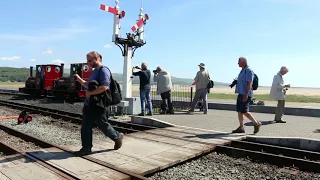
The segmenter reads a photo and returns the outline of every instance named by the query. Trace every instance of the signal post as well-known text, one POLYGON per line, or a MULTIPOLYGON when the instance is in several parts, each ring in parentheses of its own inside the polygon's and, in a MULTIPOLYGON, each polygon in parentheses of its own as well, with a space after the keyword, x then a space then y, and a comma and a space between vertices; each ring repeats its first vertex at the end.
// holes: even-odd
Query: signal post
POLYGON ((121 49, 122 55, 124 58, 123 72, 122 87, 122 94, 124 102, 127 101, 129 102, 129 106, 128 113, 133 114, 140 113, 140 99, 132 96, 132 83, 131 79, 132 75, 132 59, 134 55, 135 50, 140 47, 146 44, 143 39, 144 39, 144 26, 149 18, 147 14, 143 14, 143 9, 141 5, 138 21, 133 25, 131 29, 132 33, 126 33, 126 38, 121 38, 120 31, 120 20, 125 17, 125 12, 120 10, 119 4, 119 0, 115 0, 116 6, 112 7, 101 4, 100 7, 101 10, 106 11, 114 15, 113 30, 112 42, 113 42, 121 49))

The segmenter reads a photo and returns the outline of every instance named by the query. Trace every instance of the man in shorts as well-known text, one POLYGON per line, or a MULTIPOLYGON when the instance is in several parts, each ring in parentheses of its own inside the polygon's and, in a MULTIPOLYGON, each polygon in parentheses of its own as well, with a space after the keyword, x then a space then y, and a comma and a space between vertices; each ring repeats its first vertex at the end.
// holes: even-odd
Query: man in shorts
POLYGON ((250 69, 247 63, 247 59, 244 57, 240 57, 238 61, 238 64, 242 69, 239 74, 237 81, 237 83, 235 93, 237 93, 238 94, 236 106, 238 114, 238 117, 240 125, 237 129, 233 130, 232 133, 245 133, 244 125, 243 123, 244 117, 242 116, 246 116, 249 120, 251 120, 254 125, 254 134, 258 132, 261 125, 261 123, 256 120, 255 119, 249 111, 250 101, 251 103, 253 92, 252 85, 254 77, 254 74, 251 68, 250 69))

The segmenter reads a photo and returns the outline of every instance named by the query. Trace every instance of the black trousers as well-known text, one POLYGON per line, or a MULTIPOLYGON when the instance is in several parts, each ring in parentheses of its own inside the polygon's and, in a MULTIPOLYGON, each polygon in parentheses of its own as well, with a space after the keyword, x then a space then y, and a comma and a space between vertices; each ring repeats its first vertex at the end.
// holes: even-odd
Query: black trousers
POLYGON ((92 129, 94 125, 95 122, 97 126, 106 136, 107 136, 114 141, 120 138, 119 132, 115 131, 111 124, 108 121, 108 111, 109 110, 96 107, 84 106, 83 111, 83 117, 81 127, 81 136, 82 144, 83 148, 87 149, 91 149, 93 145, 92 144, 92 129))
POLYGON ((168 107, 168 111, 173 111, 173 106, 171 98, 171 90, 168 91, 160 94, 162 99, 161 108, 162 111, 167 111, 167 107, 168 107))

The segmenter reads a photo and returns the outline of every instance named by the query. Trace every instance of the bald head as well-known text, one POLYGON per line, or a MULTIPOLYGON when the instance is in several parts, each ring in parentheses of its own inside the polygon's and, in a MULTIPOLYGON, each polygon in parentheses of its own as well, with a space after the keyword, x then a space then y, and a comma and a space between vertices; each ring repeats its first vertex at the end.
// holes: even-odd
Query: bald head
POLYGON ((238 63, 239 67, 243 67, 242 68, 247 66, 247 59, 245 57, 241 56, 242 57, 239 57, 238 63))

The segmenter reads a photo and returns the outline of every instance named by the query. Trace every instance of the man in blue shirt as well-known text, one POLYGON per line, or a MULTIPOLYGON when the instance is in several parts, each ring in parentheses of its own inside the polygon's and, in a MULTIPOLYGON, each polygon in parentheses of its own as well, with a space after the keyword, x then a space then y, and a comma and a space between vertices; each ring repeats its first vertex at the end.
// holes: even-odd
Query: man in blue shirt
POLYGON ((254 77, 254 73, 251 68, 248 67, 247 63, 247 59, 244 57, 240 57, 238 61, 238 64, 242 69, 239 74, 237 81, 237 83, 235 93, 237 93, 238 94, 236 106, 238 114, 238 117, 240 125, 236 130, 232 131, 234 133, 245 133, 243 121, 244 120, 243 116, 245 116, 254 123, 254 133, 258 132, 261 125, 261 123, 256 120, 255 119, 249 111, 249 103, 251 102, 253 93, 252 84, 254 77))
POLYGON ((109 88, 110 82, 111 72, 106 68, 102 66, 102 56, 96 52, 92 51, 87 54, 87 61, 88 65, 95 69, 94 70, 87 81, 84 80, 77 74, 74 75, 77 81, 87 88, 86 97, 84 103, 83 112, 83 116, 81 128, 81 134, 82 148, 76 154, 80 156, 90 154, 92 146, 92 132, 93 124, 96 123, 99 129, 107 136, 115 142, 114 148, 115 150, 119 149, 122 145, 122 140, 125 134, 115 131, 110 123, 108 123, 108 112, 107 108, 100 108, 90 103, 90 97, 100 94, 104 92, 109 88), (93 90, 88 89, 88 83, 94 81, 99 82, 99 87, 93 90))
POLYGON ((141 68, 136 66, 132 68, 132 74, 135 76, 139 76, 140 82, 140 88, 139 86, 140 92, 141 110, 141 114, 140 112, 139 116, 144 116, 145 114, 145 98, 147 101, 149 111, 147 115, 153 116, 152 115, 153 111, 152 108, 152 104, 150 95, 151 87, 150 81, 151 77, 151 74, 150 70, 147 69, 147 65, 146 63, 142 63, 141 66, 141 68), (141 71, 135 72, 133 71, 136 69, 141 69, 141 71))

